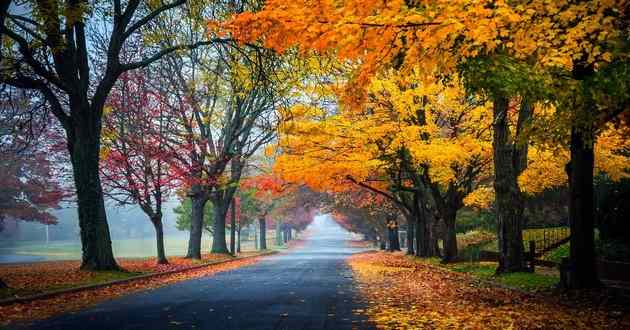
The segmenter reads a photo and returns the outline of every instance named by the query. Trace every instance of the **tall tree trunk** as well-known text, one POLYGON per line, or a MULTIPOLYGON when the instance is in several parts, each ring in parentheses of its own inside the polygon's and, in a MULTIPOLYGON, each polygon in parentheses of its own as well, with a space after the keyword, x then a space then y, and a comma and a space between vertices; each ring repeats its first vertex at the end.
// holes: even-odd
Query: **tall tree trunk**
POLYGON ((251 227, 253 227, 254 231, 254 240, 255 250, 258 250, 259 248, 259 236, 258 232, 257 227, 253 222, 250 226, 251 227))
POLYGON ((293 239, 292 234, 292 229, 290 226, 288 227, 287 228, 288 237, 287 240, 290 241, 293 239))
POLYGON ((427 242, 428 250, 426 256, 429 257, 433 257, 440 256, 440 252, 438 238, 439 236, 437 232, 438 219, 429 212, 427 212, 427 220, 425 221, 426 227, 426 231, 428 239, 428 244, 427 242))
POLYGON ((573 127, 571 134, 571 160, 568 168, 570 193, 569 200, 569 215, 571 232, 570 247, 570 264, 569 287, 577 289, 598 287, 600 284, 597 273, 595 257, 594 232, 594 207, 593 203, 594 194, 593 181, 594 159, 593 145, 595 138, 591 128, 579 128, 573 127))
POLYGON ((397 221, 395 221, 395 226, 393 229, 393 246, 392 250, 397 251, 401 251, 400 245, 399 232, 399 227, 397 221))
POLYGON ((259 217, 260 237, 260 250, 266 250, 267 248, 266 235, 266 222, 264 217, 261 217, 260 219, 259 217))
POLYGON ((201 259, 201 243, 203 230, 204 208, 208 199, 205 194, 201 190, 201 186, 195 185, 191 188, 191 192, 189 195, 191 199, 191 224, 187 255, 186 258, 201 259))
POLYGON ((276 245, 278 246, 282 246, 284 241, 285 242, 286 242, 283 238, 283 227, 279 218, 277 221, 276 219, 276 232, 275 230, 276 238, 276 245))
POLYGON ((8 286, 0 277, 0 289, 4 289, 8 288, 8 286))
POLYGON ((493 111, 494 115, 493 134, 493 143, 495 178, 494 183, 499 252, 499 262, 497 273, 522 271, 526 269, 522 238, 522 218, 524 206, 520 190, 518 186, 517 178, 520 173, 517 162, 519 157, 514 154, 518 144, 511 139, 508 124, 508 112, 509 98, 502 96, 497 96, 494 100, 493 111))
POLYGON ((407 222, 408 224, 407 229, 407 233, 406 237, 407 241, 407 255, 414 255, 415 253, 414 244, 415 228, 415 224, 413 219, 409 217, 407 217, 407 222))
POLYGON ((240 218, 239 221, 237 234, 238 235, 237 240, 237 253, 241 253, 241 229, 240 218))
MULTIPOLYGON (((82 247, 82 260, 81 269, 98 270, 115 270, 119 269, 113 254, 110 234, 105 211, 103 193, 99 173, 100 131, 100 124, 94 124, 95 120, 78 116, 77 121, 73 126, 74 131, 68 131, 68 148, 71 158, 77 198, 80 232, 82 247)), ((92 113, 86 110, 87 113, 92 113)))
POLYGON ((450 262, 455 260, 457 256, 458 252, 457 240, 455 227, 456 217, 456 211, 450 210, 445 213, 444 215, 445 230, 443 242, 444 250, 442 261, 445 262, 450 262))
POLYGON ((157 256, 157 264, 168 264, 168 261, 166 257, 164 245, 163 223, 162 222, 161 216, 157 216, 150 219, 153 224, 156 232, 157 256))
POLYGON ((231 225, 230 232, 230 251, 232 255, 236 256, 236 211, 236 204, 234 199, 232 199, 232 204, 230 208, 231 211, 230 214, 231 219, 230 224, 231 225))
POLYGON ((227 212, 229 205, 229 200, 230 199, 226 200, 220 196, 216 196, 221 193, 217 192, 213 195, 212 200, 215 212, 214 211, 213 235, 213 239, 211 251, 212 253, 225 254, 229 254, 229 253, 226 241, 226 220, 227 212))

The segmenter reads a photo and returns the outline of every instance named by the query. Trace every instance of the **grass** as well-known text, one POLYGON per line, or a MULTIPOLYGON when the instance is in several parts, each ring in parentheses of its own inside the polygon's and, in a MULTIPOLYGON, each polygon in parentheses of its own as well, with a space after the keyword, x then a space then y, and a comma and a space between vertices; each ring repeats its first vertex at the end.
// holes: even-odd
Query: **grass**
MULTIPOLYGON (((52 241, 48 243, 43 242, 23 241, 16 242, 0 242, 0 263, 5 262, 17 262, 51 260, 77 260, 81 258, 81 244, 77 241, 52 241)), ((142 258, 156 256, 156 244, 153 238, 148 237, 146 238, 112 240, 112 246, 114 254, 117 258, 142 258)), ((188 243, 188 237, 184 236, 167 236, 165 239, 165 249, 168 256, 182 256, 186 254, 188 243)), ((202 239, 202 251, 209 251, 212 243, 212 239, 204 236, 202 239)), ((242 241, 242 250, 246 251, 254 250, 254 241, 242 241)), ((268 247, 275 247, 275 241, 272 231, 268 235, 268 247)))
POLYGON ((144 274, 145 272, 110 271, 100 271, 98 272, 90 272, 90 276, 86 277, 81 281, 62 283, 57 283, 42 287, 21 287, 0 289, 0 299, 5 299, 17 296, 27 296, 36 294, 75 287, 89 285, 104 283, 112 281, 125 279, 144 274))
POLYGON ((445 266, 454 271, 469 274, 476 278, 493 281, 497 283, 527 291, 537 291, 551 288, 557 284, 559 280, 558 276, 548 274, 524 272, 520 272, 497 275, 494 274, 497 267, 497 263, 491 262, 484 262, 472 263, 465 262, 445 266))
POLYGON ((535 273, 525 272, 521 272, 498 275, 495 274, 497 266, 497 262, 462 262, 445 264, 441 263, 441 259, 436 257, 421 259, 407 255, 408 260, 420 263, 425 263, 444 268, 457 272, 469 274, 473 277, 478 279, 490 281, 510 287, 517 288, 526 291, 532 292, 550 289, 556 285, 559 281, 559 275, 553 271, 549 271, 539 267, 535 273))

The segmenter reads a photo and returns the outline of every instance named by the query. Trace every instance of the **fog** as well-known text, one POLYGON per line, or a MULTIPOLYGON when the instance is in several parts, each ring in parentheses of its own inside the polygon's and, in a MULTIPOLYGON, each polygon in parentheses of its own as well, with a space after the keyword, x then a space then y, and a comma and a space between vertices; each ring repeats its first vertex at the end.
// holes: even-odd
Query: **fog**
MULTIPOLYGON (((81 249, 77 209, 68 205, 59 209, 50 212, 57 217, 57 224, 49 225, 34 222, 5 220, 4 229, 0 234, 0 263, 52 260, 79 259, 81 255, 81 249)), ((117 257, 143 257, 155 255, 156 248, 154 227, 139 207, 135 206, 121 206, 111 203, 107 203, 106 208, 114 252, 117 257)), ((166 202, 163 209, 164 215, 163 219, 164 225, 166 251, 168 255, 183 255, 186 251, 188 235, 188 231, 180 231, 176 229, 176 215, 172 210, 180 203, 175 199, 166 202)), ((208 250, 211 241, 209 237, 204 237, 203 248, 208 250)))

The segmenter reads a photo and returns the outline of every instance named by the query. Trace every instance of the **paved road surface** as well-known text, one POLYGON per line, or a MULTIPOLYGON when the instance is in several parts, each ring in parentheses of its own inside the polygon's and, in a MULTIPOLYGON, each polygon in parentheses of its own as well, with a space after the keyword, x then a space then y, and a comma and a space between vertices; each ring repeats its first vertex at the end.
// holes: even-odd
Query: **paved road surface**
POLYGON ((103 303, 87 310, 36 322, 25 327, 33 329, 251 329, 371 329, 364 317, 353 315, 352 309, 365 308, 356 295, 351 272, 344 259, 359 250, 345 246, 349 235, 329 218, 317 217, 312 226, 312 235, 303 247, 280 255, 271 256, 254 265, 207 277, 190 280, 154 290, 133 294, 103 303))

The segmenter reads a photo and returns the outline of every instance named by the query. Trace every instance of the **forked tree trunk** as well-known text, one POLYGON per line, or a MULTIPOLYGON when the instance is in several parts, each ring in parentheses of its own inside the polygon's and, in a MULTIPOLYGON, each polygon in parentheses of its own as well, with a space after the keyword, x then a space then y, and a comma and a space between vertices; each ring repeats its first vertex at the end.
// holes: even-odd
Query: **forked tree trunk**
POLYGON ((569 287, 576 289, 596 287, 600 285, 596 269, 594 237, 593 173, 594 167, 594 154, 593 150, 594 136, 591 129, 581 129, 573 127, 571 134, 571 161, 567 168, 569 177, 570 194, 569 198, 569 214, 571 234, 570 245, 570 271, 568 282, 569 287))
MULTIPOLYGON (((72 131, 68 131, 68 148, 71 158, 75 186, 77 195, 77 199, 80 234, 82 246, 82 258, 81 269, 98 270, 118 270, 119 268, 113 255, 110 233, 106 217, 103 194, 99 173, 100 134, 94 132, 100 132, 100 125, 94 124, 95 120, 78 116, 72 131)), ((91 111, 84 111, 90 114, 91 111)))
POLYGON ((201 244, 203 229, 204 209, 208 199, 201 191, 201 186, 192 186, 190 197, 191 199, 191 224, 187 255, 186 258, 201 259, 201 244))
POLYGON ((503 96, 499 96, 494 99, 493 111, 494 115, 493 132, 493 143, 495 178, 494 182, 499 256, 499 265, 496 273, 523 271, 526 267, 523 248, 522 235, 523 225, 522 221, 523 209, 523 202, 517 179, 519 174, 517 162, 518 160, 515 154, 516 142, 512 140, 508 126, 508 107, 509 99, 503 96))
POLYGON ((164 242, 163 225, 161 217, 156 216, 150 220, 153 224, 156 232, 157 256, 157 264, 169 264, 165 253, 164 242))
POLYGON ((260 245, 260 250, 266 250, 267 248, 266 235, 266 225, 265 218, 263 217, 261 218, 259 218, 260 236, 260 242, 259 247, 260 245))

